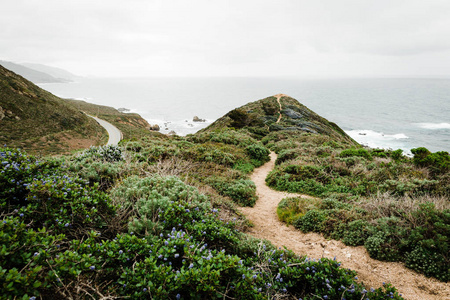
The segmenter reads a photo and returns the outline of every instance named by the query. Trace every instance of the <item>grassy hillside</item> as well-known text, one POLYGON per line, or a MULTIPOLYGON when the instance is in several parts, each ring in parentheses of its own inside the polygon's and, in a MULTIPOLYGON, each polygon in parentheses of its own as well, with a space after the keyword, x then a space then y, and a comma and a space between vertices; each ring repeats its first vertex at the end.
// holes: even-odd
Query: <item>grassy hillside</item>
POLYGON ((256 138, 261 138, 272 132, 289 132, 295 135, 303 133, 317 134, 330 137, 331 140, 355 146, 360 146, 352 139, 340 128, 335 124, 318 115, 294 99, 286 95, 281 94, 252 102, 231 111, 200 132, 210 132, 219 129, 224 128, 245 129, 252 133, 256 138))
POLYGON ((123 113, 112 107, 105 106, 101 105, 92 104, 81 100, 65 99, 64 100, 75 108, 86 113, 90 115, 96 116, 107 121, 111 123, 122 131, 124 139, 134 139, 154 134, 158 135, 157 133, 153 133, 149 132, 150 126, 146 120, 142 118, 139 114, 133 113, 123 113))
POLYGON ((103 143, 106 132, 93 120, 59 98, 45 91, 18 75, 0 66, 0 105, 1 109, 0 118, 0 143, 13 147, 19 147, 37 153, 56 153, 65 152, 76 149, 80 149, 103 143))
POLYGON ((138 138, 152 134, 149 130, 149 124, 137 114, 130 114, 122 113, 111 107, 92 104, 82 101, 59 98, 33 84, 22 77, 0 66, 0 143, 12 147, 19 147, 32 153, 51 154, 65 153, 75 150, 106 143, 107 139, 107 132, 93 120, 84 113, 99 117, 113 124, 121 130, 125 139, 138 138))

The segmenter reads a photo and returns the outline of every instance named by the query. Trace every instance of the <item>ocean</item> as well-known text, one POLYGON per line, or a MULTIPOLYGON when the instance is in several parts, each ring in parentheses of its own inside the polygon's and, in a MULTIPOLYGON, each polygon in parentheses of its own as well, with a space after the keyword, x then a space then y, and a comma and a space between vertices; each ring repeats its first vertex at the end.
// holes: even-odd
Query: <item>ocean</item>
POLYGON ((40 84, 41 87, 60 97, 67 98, 81 99, 92 103, 128 109, 139 114, 151 124, 160 124, 162 134, 174 131, 181 136, 198 131, 233 109, 247 103, 280 93, 287 94, 325 118, 337 124, 359 143, 374 148, 402 149, 408 154, 412 148, 425 147, 432 151, 450 151, 450 79, 310 79, 253 78, 83 78, 76 82, 64 83, 40 84), (194 116, 205 119, 204 123, 192 122, 194 116))

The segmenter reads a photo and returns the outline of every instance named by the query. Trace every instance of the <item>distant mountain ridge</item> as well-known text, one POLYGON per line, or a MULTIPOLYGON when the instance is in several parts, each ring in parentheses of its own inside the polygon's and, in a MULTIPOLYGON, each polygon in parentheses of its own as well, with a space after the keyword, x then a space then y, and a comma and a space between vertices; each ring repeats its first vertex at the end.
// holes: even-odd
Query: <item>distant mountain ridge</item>
POLYGON ((31 69, 48 74, 55 78, 59 80, 62 80, 66 82, 69 81, 73 81, 81 77, 79 76, 78 76, 66 70, 59 68, 45 65, 41 64, 31 63, 24 63, 20 65, 22 65, 31 69))
POLYGON ((43 65, 35 64, 19 64, 0 60, 0 65, 20 75, 30 81, 36 84, 39 83, 59 83, 70 82, 74 80, 76 76, 66 71, 61 69, 43 65))

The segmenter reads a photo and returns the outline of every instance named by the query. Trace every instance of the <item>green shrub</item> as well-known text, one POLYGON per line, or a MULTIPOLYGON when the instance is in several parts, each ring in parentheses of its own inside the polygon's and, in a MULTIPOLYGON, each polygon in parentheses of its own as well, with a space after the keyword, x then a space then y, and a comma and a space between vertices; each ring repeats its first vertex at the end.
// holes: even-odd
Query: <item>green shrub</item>
POLYGON ((311 231, 316 232, 321 232, 324 226, 324 224, 323 224, 326 219, 326 214, 322 211, 314 209, 307 211, 303 216, 301 216, 294 221, 293 225, 297 228, 306 233, 311 231))
POLYGON ((393 151, 392 151, 390 155, 392 159, 397 160, 399 160, 403 158, 403 151, 402 149, 398 149, 393 151))
POLYGON ((342 151, 341 152, 339 155, 341 157, 351 157, 355 156, 358 157, 362 157, 368 160, 372 160, 372 156, 369 152, 369 151, 363 148, 356 149, 352 148, 348 149, 346 149, 342 151))
POLYGON ((259 162, 260 162, 260 165, 270 160, 269 156, 270 152, 267 148, 258 144, 254 144, 247 146, 245 149, 250 158, 259 162))
POLYGON ((447 172, 450 170, 450 157, 449 153, 445 151, 441 151, 432 153, 427 149, 423 147, 411 149, 412 154, 414 155, 413 160, 414 164, 423 167, 428 167, 433 174, 435 175, 447 172))
POLYGON ((403 261, 403 255, 404 247, 406 247, 407 242, 405 239, 408 235, 410 229, 401 224, 401 219, 394 217, 389 217, 385 218, 377 219, 378 224, 369 227, 369 236, 364 244, 370 256, 379 260, 394 261, 403 261))
POLYGON ((230 184, 223 190, 223 194, 231 198, 239 204, 243 206, 254 206, 257 198, 256 193, 256 187, 252 180, 244 180, 240 179, 235 181, 230 184))
POLYGON ((369 235, 368 231, 368 227, 369 223, 365 220, 359 219, 360 220, 355 220, 348 223, 340 223, 335 231, 332 236, 334 238, 341 239, 344 244, 351 246, 359 246, 364 244, 369 235))
POLYGON ((255 203, 257 198, 256 193, 256 187, 254 183, 250 180, 242 179, 231 180, 223 177, 214 176, 214 177, 207 178, 206 182, 219 192, 221 195, 230 197, 232 200, 242 206, 253 206, 255 203))
POLYGON ((236 162, 236 163, 233 167, 233 169, 238 170, 244 173, 244 174, 248 174, 254 171, 255 165, 249 162, 246 162, 242 160, 240 160, 236 162))
POLYGON ((107 146, 92 147, 80 153, 76 158, 78 161, 82 161, 88 158, 93 158, 93 159, 105 162, 115 162, 123 160, 123 155, 122 150, 120 147, 113 145, 105 145, 107 146))
POLYGON ((3 219, 0 223, 0 262, 0 293, 3 299, 8 299, 23 298, 28 299, 33 296, 38 296, 41 290, 48 288, 53 284, 53 279, 46 263, 42 264, 41 257, 48 257, 54 253, 59 245, 64 239, 64 235, 55 236, 51 234, 44 228, 37 231, 30 229, 24 221, 22 217, 10 217, 3 219))
POLYGON ((65 233, 69 235, 73 233, 84 234, 84 228, 88 227, 97 229, 105 227, 115 211, 106 194, 102 193, 96 186, 91 187, 83 180, 62 174, 62 170, 58 168, 58 162, 41 162, 18 151, 8 151, 0 151, 2 164, 4 167, 0 173, 0 186, 4 188, 0 193, 0 206, 5 214, 11 214, 22 217, 24 221, 29 222, 34 229, 45 227, 51 229, 57 233, 65 233))
POLYGON ((419 246, 411 252, 407 254, 405 262, 406 266, 424 274, 427 276, 432 276, 437 278, 440 280, 445 282, 450 280, 450 271, 449 267, 448 260, 445 256, 430 249, 426 249, 419 246))
POLYGON ((33 180, 53 174, 60 173, 58 168, 59 164, 53 161, 38 160, 37 158, 28 155, 20 150, 7 148, 0 148, 0 164, 1 168, 0 175, 0 207, 8 212, 12 211, 15 207, 19 206, 26 205, 25 199, 29 192, 27 187, 33 180))
POLYGON ((301 150, 299 149, 285 149, 287 150, 282 150, 278 155, 276 162, 276 165, 278 165, 285 161, 291 160, 301 155, 301 150))
POLYGON ((298 218, 301 213, 301 210, 299 206, 300 199, 295 197, 291 197, 287 198, 283 198, 278 205, 277 210, 277 214, 280 221, 284 222, 289 225, 293 223, 292 222, 298 218))

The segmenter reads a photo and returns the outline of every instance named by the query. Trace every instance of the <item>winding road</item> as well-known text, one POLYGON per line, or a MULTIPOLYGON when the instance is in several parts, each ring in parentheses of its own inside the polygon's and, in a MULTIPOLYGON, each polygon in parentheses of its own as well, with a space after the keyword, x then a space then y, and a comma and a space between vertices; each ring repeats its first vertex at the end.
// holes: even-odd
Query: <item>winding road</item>
POLYGON ((317 259, 322 257, 335 258, 341 262, 343 267, 352 269, 358 272, 358 279, 370 287, 379 287, 384 282, 390 282, 402 293, 405 299, 429 300, 433 299, 440 300, 450 300, 450 285, 432 278, 428 278, 409 269, 400 263, 378 261, 370 257, 364 247, 350 247, 339 241, 325 239, 321 234, 313 233, 303 233, 292 226, 288 226, 279 220, 276 211, 279 202, 286 197, 299 196, 303 198, 311 198, 310 196, 274 191, 265 184, 265 178, 274 167, 274 163, 277 156, 272 152, 270 156, 271 160, 255 170, 251 177, 257 188, 258 199, 254 207, 241 207, 240 210, 254 226, 250 228, 248 233, 258 238, 269 240, 277 247, 285 246, 299 255, 304 255, 317 259))
POLYGON ((97 121, 99 125, 100 125, 107 130, 109 137, 108 141, 106 145, 117 145, 120 141, 122 138, 122 132, 116 127, 110 123, 106 121, 96 117, 89 115, 87 115, 97 121))

